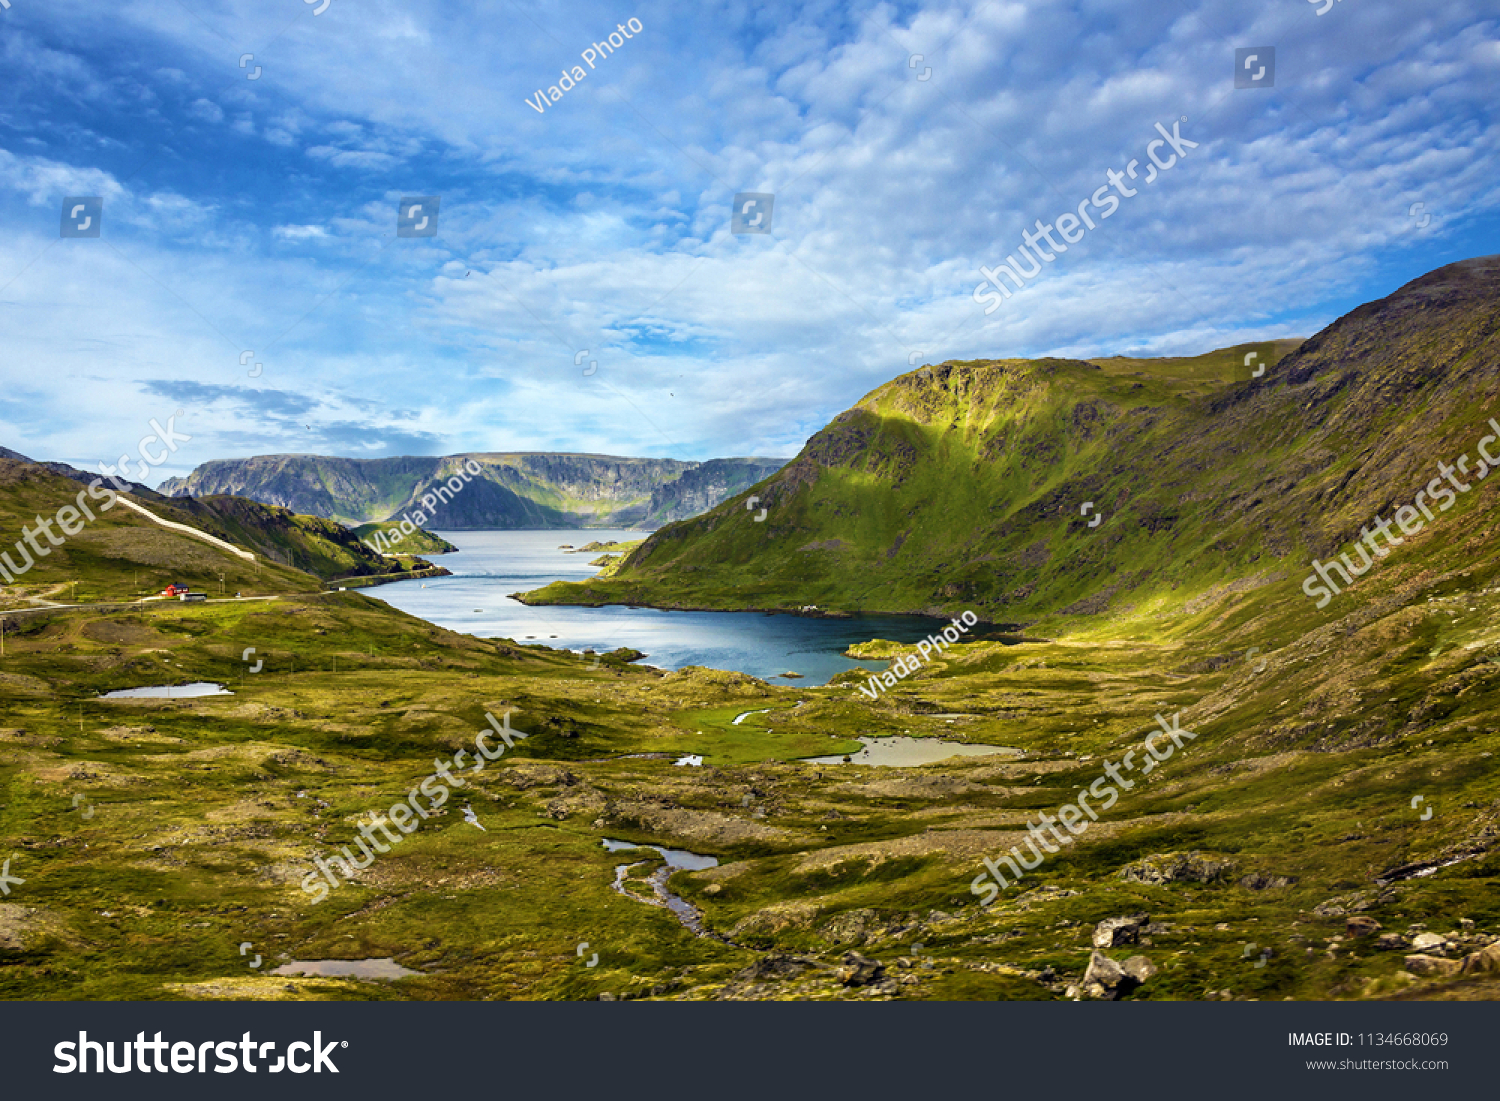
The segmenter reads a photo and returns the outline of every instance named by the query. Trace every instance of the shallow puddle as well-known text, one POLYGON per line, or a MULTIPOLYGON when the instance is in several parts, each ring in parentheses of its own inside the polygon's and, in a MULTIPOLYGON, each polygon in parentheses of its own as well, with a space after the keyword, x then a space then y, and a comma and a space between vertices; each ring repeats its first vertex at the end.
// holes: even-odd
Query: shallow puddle
MULTIPOLYGON (((1019 750, 1007 747, 961 743, 932 738, 915 738, 899 736, 884 738, 860 738, 865 749, 849 755, 849 763, 894 767, 910 767, 928 764, 956 757, 1019 754, 1019 750)), ((846 763, 844 754, 799 759, 805 763, 822 764, 835 764, 846 763)))
POLYGON ((233 694, 220 684, 205 682, 194 682, 184 685, 151 686, 117 690, 103 694, 100 698, 105 699, 153 698, 184 698, 233 694))
POLYGON ((607 839, 602 842, 606 850, 612 852, 635 848, 651 849, 657 851, 664 859, 670 868, 696 871, 717 866, 719 862, 716 857, 695 854, 685 850, 669 849, 654 845, 607 839))
POLYGON ((273 970, 270 974, 280 976, 346 977, 369 980, 390 980, 419 975, 423 973, 403 967, 389 957, 360 960, 336 960, 292 961, 273 970))

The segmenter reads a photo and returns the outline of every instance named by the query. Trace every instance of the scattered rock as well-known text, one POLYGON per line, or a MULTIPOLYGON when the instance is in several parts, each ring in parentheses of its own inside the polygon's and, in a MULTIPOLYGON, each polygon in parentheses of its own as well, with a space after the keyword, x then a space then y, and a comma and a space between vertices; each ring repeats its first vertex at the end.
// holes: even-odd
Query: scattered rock
POLYGON ((756 981, 768 979, 778 979, 796 976, 804 971, 810 966, 807 962, 785 954, 774 953, 761 958, 734 976, 735 981, 756 981))
POLYGON ((1142 955, 1137 955, 1128 958, 1122 965, 1125 974, 1139 985, 1146 982, 1157 973, 1158 969, 1148 958, 1142 955))
POLYGON ((1405 967, 1407 971, 1420 976, 1429 977, 1447 977, 1458 973, 1463 965, 1458 961, 1420 954, 1405 957, 1405 967))
POLYGON ((1440 934, 1428 932, 1422 932, 1411 939, 1411 947, 1418 953, 1431 953, 1436 952, 1440 953, 1446 950, 1447 939, 1440 934))
POLYGON ((1467 955, 1461 963, 1462 974, 1482 974, 1500 972, 1500 941, 1496 941, 1487 947, 1467 955))
POLYGON ((873 909, 861 908, 840 913, 828 921, 821 930, 822 936, 832 944, 858 947, 870 940, 898 935, 913 924, 894 916, 888 917, 873 909))
POLYGON ((1223 880, 1233 869, 1233 862, 1201 857, 1196 852, 1187 854, 1179 853, 1157 854, 1125 866, 1118 873, 1126 881, 1157 885, 1179 882, 1213 883, 1223 880))
POLYGON ((1346 934, 1351 937, 1363 937, 1372 935, 1378 932, 1382 927, 1380 923, 1372 918, 1361 916, 1349 917, 1346 923, 1346 934))
POLYGON ((1374 908, 1378 903, 1374 893, 1369 891, 1358 891, 1332 898, 1314 907, 1313 913, 1322 917, 1344 917, 1351 913, 1360 913, 1374 908))
POLYGON ((1134 915, 1107 918, 1097 924, 1093 933, 1092 942, 1095 948, 1106 948, 1138 943, 1142 926, 1149 922, 1149 915, 1142 913, 1134 915))
POLYGON ((1094 949, 1081 985, 1081 993, 1096 999, 1115 1000, 1139 986, 1155 974, 1158 968, 1146 957, 1137 955, 1127 959, 1123 965, 1094 949))
POLYGON ((839 970, 839 982, 846 987, 858 987, 873 984, 884 977, 884 965, 857 952, 849 951, 842 958, 843 967, 839 970))
POLYGON ((1384 933, 1377 939, 1375 947, 1379 950, 1403 950, 1410 947, 1410 942, 1406 937, 1398 933, 1384 933))
POLYGON ((1126 979, 1124 969, 1112 959, 1096 950, 1092 952, 1090 962, 1083 979, 1082 992, 1091 997, 1112 1000, 1116 997, 1120 986, 1126 979))
POLYGON ((1278 889, 1293 886, 1297 881, 1296 877, 1292 877, 1270 874, 1262 872, 1256 872, 1247 875, 1238 880, 1238 885, 1245 889, 1256 890, 1278 889))

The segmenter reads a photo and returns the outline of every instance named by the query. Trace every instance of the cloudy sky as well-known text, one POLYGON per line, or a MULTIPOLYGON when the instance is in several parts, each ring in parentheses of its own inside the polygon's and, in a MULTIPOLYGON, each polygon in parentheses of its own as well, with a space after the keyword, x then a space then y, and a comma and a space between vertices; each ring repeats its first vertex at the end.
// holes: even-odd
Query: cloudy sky
POLYGON ((482 0, 9 0, 0 11, 0 339, 4 346, 0 445, 89 468, 134 449, 153 417, 190 436, 148 482, 213 459, 290 451, 363 457, 520 449, 663 456, 791 455, 829 418, 913 364, 982 357, 1196 353, 1247 340, 1312 333, 1349 309, 1456 258, 1500 252, 1500 176, 1494 115, 1500 83, 1500 0, 971 0, 917 4, 798 2, 487 3, 482 0), (1118 210, 991 313, 973 299, 980 268, 1016 252, 1028 227, 1076 209, 1134 159, 1141 166, 1118 210), (772 193, 769 234, 730 232, 737 192, 772 193), (65 198, 102 197, 99 237, 61 237, 65 198), (1196 144, 1147 185, 1147 149, 1160 125, 1196 144), (397 236, 401 200, 439 197, 435 236, 397 236), (1254 87, 1236 88, 1236 50, 1255 52, 1258 71, 1273 47, 1275 65, 1254 87), (582 54, 633 18, 641 28, 591 67, 582 54), (527 104, 577 65, 587 74, 540 113, 527 104))

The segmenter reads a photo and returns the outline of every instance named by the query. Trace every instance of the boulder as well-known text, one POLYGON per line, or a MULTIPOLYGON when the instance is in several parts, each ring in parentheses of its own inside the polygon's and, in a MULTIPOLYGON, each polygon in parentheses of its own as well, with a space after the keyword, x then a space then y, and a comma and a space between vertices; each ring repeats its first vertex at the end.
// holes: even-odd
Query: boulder
POLYGON ((1081 993, 1093 998, 1105 1000, 1115 1000, 1139 986, 1156 973, 1156 967, 1145 956, 1132 956, 1123 965, 1094 949, 1081 985, 1081 993))
POLYGON ((873 984, 879 981, 884 976, 884 966, 877 961, 864 956, 857 952, 849 951, 842 958, 843 967, 839 969, 839 982, 846 987, 858 987, 873 984))
POLYGON ((1500 941, 1496 941, 1487 947, 1471 953, 1466 956, 1462 962, 1461 969, 1463 974, 1484 974, 1500 972, 1500 941))
POLYGON ((1118 997, 1118 989, 1126 979, 1124 969, 1112 959, 1095 950, 1092 955, 1082 983, 1082 992, 1091 997, 1112 1000, 1118 997))
POLYGON ((1377 939, 1375 947, 1379 950, 1402 950, 1411 946, 1406 937, 1398 933, 1384 933, 1377 939))
POLYGON ((1447 941, 1443 935, 1429 932, 1424 932, 1418 934, 1411 939, 1411 946, 1416 952, 1425 953, 1441 952, 1445 949, 1447 941))
POLYGON ((1149 922, 1149 915, 1141 913, 1134 915, 1107 918, 1097 924, 1092 936, 1092 943, 1095 948, 1107 948, 1138 943, 1142 926, 1149 922))
POLYGON ((1408 972, 1425 977, 1447 977, 1458 973, 1462 967, 1460 961, 1420 954, 1405 957, 1405 967, 1408 972))
POLYGON ((1379 931, 1382 927, 1380 923, 1372 918, 1364 916, 1354 916, 1347 919, 1346 926, 1346 935, 1350 937, 1363 937, 1373 935, 1379 931))

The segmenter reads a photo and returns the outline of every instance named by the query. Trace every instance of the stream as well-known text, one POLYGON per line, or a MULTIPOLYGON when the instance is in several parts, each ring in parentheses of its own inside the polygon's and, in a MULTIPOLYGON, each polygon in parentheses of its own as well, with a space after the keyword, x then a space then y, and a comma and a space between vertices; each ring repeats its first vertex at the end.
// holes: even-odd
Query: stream
POLYGON ((735 943, 707 928, 699 911, 685 900, 668 890, 667 881, 673 872, 680 870, 700 870, 717 866, 719 862, 716 858, 654 845, 609 839, 604 839, 602 845, 611 852, 633 849, 653 849, 665 859, 665 865, 650 876, 648 880, 656 896, 656 901, 642 898, 626 889, 624 883, 629 870, 641 861, 616 866, 613 888, 619 893, 640 902, 664 907, 672 911, 682 924, 696 935, 710 937, 727 944, 735 943))

